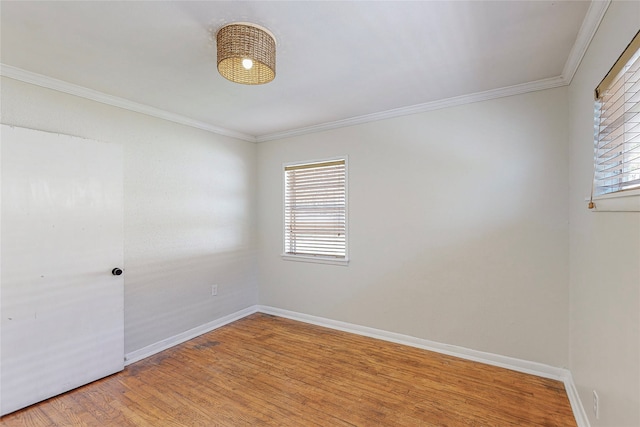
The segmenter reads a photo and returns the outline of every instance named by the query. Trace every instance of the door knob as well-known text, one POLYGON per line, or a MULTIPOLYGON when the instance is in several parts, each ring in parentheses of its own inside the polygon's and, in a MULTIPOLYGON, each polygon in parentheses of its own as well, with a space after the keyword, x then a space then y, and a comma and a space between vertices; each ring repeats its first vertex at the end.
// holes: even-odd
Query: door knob
POLYGON ((113 276, 118 276, 123 274, 123 270, 119 268, 114 268, 111 272, 113 276))

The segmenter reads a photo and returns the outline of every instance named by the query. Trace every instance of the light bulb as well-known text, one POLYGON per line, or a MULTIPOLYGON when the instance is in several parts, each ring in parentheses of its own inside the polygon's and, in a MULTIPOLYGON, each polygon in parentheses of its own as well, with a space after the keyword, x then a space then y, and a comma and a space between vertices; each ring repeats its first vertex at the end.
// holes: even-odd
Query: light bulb
POLYGON ((253 66, 253 62, 251 59, 247 58, 246 58, 242 60, 242 64, 243 66, 246 70, 250 70, 253 66))

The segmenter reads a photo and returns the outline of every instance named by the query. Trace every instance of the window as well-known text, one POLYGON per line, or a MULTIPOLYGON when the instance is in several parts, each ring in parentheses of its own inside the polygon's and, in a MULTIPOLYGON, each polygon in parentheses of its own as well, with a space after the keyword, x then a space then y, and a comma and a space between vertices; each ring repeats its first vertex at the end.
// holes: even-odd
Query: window
MULTIPOLYGON (((637 196, 640 192, 640 31, 634 38, 596 89, 594 115, 595 119, 594 134, 594 178, 592 196, 596 200, 595 207, 599 208, 601 203, 597 200, 605 200, 615 197, 637 196)), ((638 205, 637 198, 631 203, 638 205)), ((622 209, 618 210, 635 210, 637 209, 622 209)))
POLYGON ((337 264, 347 264, 347 208, 346 157, 324 161, 285 165, 284 170, 284 258, 298 260, 337 264))

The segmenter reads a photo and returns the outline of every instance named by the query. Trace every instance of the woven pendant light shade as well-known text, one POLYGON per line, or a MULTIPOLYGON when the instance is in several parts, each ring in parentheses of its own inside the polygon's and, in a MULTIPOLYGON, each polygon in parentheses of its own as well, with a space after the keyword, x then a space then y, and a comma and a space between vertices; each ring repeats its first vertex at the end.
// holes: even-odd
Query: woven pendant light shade
POLYGON ((225 78, 233 82, 250 85, 256 85, 271 82, 275 77, 275 62, 276 48, 275 39, 269 31, 254 24, 246 23, 233 23, 220 28, 216 34, 217 50, 217 67, 220 74, 225 78), (246 59, 253 61, 249 69, 243 64, 243 60, 248 65, 246 59))

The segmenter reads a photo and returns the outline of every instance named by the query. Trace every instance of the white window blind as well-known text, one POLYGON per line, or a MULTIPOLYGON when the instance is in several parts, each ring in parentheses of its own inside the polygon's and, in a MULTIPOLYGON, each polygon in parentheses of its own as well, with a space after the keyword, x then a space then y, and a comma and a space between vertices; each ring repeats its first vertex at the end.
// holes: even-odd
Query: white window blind
POLYGON ((594 140, 594 184, 592 197, 605 195, 611 193, 640 188, 640 31, 635 37, 603 80, 596 89, 594 140))
POLYGON ((296 255, 322 257, 328 257, 338 259, 346 259, 346 229, 347 225, 346 194, 346 159, 285 166, 284 237, 285 255, 296 255))

